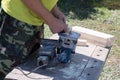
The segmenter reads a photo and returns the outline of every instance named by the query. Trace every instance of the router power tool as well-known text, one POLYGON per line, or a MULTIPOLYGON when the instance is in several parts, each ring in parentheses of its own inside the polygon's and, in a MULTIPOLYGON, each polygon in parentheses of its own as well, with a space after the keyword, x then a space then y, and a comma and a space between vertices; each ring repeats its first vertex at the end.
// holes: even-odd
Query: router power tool
POLYGON ((71 31, 68 33, 63 33, 59 34, 59 45, 57 54, 58 54, 57 58, 59 62, 63 63, 67 63, 70 62, 71 58, 71 55, 75 53, 75 51, 77 40, 79 37, 81 35, 75 32, 71 31))
POLYGON ((74 55, 75 51, 77 40, 80 36, 80 34, 76 32, 74 32, 70 30, 66 33, 59 33, 58 36, 59 34, 59 39, 57 40, 47 39, 43 39, 41 42, 41 46, 39 52, 39 54, 37 60, 37 66, 45 65, 45 63, 47 67, 48 66, 56 61, 59 63, 64 63, 64 64, 69 62, 71 61, 71 57, 73 53, 74 55))

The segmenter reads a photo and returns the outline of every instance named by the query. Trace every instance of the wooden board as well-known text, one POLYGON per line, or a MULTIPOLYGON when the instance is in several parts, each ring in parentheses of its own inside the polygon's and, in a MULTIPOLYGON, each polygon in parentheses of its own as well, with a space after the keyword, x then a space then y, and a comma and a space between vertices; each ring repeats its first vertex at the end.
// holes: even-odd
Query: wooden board
POLYGON ((89 59, 88 63, 85 68, 82 74, 78 79, 79 80, 98 80, 100 74, 106 60, 109 50, 101 47, 97 46, 95 50, 91 56, 90 61, 89 59))
MULTIPOLYGON (((77 44, 75 45, 80 46, 87 46, 87 40, 83 39, 78 39, 77 44)), ((59 38, 58 34, 55 34, 51 36, 50 39, 53 39, 58 40, 59 38)))
POLYGON ((108 34, 101 32, 93 30, 86 28, 78 26, 74 26, 72 29, 72 30, 81 34, 80 38, 83 39, 85 39, 90 42, 99 46, 104 47, 111 47, 113 45, 114 37, 113 35, 108 34))
MULTIPOLYGON (((107 56, 109 53, 110 48, 103 48, 106 47, 110 47, 112 46, 112 42, 114 37, 110 35, 99 32, 95 32, 88 29, 87 30, 83 28, 77 28, 76 31, 80 32, 81 36, 80 38, 86 39, 87 41, 92 43, 87 43, 88 46, 77 46, 75 52, 76 50, 76 54, 72 55, 72 58, 71 63, 65 64, 66 65, 60 64, 59 64, 54 67, 49 68, 45 69, 40 69, 26 76, 17 68, 13 69, 5 78, 5 80, 38 80, 98 80, 100 74, 106 60, 107 56), (109 43, 111 44, 108 44, 109 43), (103 47, 100 47, 101 46, 103 47)), ((36 59, 33 58, 26 62, 26 63, 19 66, 25 74, 30 72, 31 71, 35 68, 37 67, 36 59)), ((52 36, 51 39, 58 39, 58 35, 56 34, 52 36)))
MULTIPOLYGON (((91 55, 92 55, 96 47, 96 45, 90 44, 89 43, 89 47, 77 47, 76 49, 76 53, 77 54, 73 55, 71 63, 64 65, 59 64, 55 67, 50 68, 43 70, 40 69, 35 72, 34 72, 26 77, 20 70, 15 68, 13 71, 6 76, 6 79, 10 79, 8 78, 14 79, 21 80, 21 78, 25 79, 26 80, 33 80, 30 78, 46 78, 46 77, 49 79, 42 79, 45 80, 77 80, 77 79, 82 73, 84 69, 88 63, 89 60, 91 55)), ((25 64, 20 66, 22 69, 22 71, 26 72, 26 73, 30 71, 36 67, 36 63, 32 60, 25 64)))
MULTIPOLYGON (((108 49, 93 45, 93 44, 88 43, 89 47, 83 47, 77 46, 76 50, 76 54, 74 55, 73 55, 71 63, 64 65, 62 65, 60 64, 55 67, 53 67, 45 69, 41 70, 43 69, 36 70, 38 71, 33 72, 27 76, 24 75, 20 70, 15 68, 15 69, 6 76, 6 80, 8 79, 21 80, 33 80, 35 79, 40 80, 38 79, 47 80, 62 80, 60 79, 65 80, 97 80, 99 77, 101 71, 103 67, 109 51, 108 49), (100 56, 97 56, 98 55, 100 56)), ((28 73, 36 67, 36 63, 32 60, 31 60, 25 64, 21 65, 20 67, 21 67, 23 72, 28 73)))

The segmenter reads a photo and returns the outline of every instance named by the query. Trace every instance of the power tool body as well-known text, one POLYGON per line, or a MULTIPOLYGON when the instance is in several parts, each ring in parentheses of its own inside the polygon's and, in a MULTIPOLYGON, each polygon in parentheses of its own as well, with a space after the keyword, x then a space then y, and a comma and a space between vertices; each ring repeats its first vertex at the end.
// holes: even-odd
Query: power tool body
POLYGON ((48 39, 43 39, 41 42, 41 46, 39 50, 37 61, 37 66, 45 65, 45 63, 47 67, 48 66, 52 64, 55 64, 56 62, 59 63, 63 63, 63 64, 67 63, 71 61, 72 54, 76 53, 75 52, 75 51, 77 40, 80 36, 80 34, 76 32, 70 31, 67 33, 59 33, 58 36, 59 34, 59 38, 58 40, 48 39))

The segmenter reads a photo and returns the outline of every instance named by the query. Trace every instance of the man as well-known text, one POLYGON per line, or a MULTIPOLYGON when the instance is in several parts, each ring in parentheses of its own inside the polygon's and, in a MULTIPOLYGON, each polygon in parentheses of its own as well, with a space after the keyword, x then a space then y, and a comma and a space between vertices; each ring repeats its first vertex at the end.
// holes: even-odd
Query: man
POLYGON ((16 66, 21 63, 21 61, 25 59, 29 54, 31 54, 33 46, 35 46, 43 36, 43 25, 44 23, 48 24, 50 29, 52 33, 66 32, 67 30, 67 26, 65 22, 65 17, 63 13, 58 9, 57 4, 57 0, 2 0, 1 4, 2 6, 2 10, 0 16, 0 26, 1 24, 0 31, 0 67, 0 71, 3 73, 7 74, 11 69, 11 68, 16 66))

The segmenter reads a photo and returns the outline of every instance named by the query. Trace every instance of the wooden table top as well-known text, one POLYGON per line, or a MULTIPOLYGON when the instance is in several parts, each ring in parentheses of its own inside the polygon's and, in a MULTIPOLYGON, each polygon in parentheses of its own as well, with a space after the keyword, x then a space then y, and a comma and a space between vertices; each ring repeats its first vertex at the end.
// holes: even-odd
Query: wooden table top
MULTIPOLYGON (((45 69, 40 69, 28 75, 24 75, 22 72, 24 72, 26 74, 33 70, 33 69, 37 67, 36 64, 37 64, 35 60, 30 60, 26 63, 19 66, 22 70, 23 71, 18 70, 20 69, 14 68, 5 78, 5 80, 39 80, 98 80, 100 74, 103 68, 107 58, 110 51, 110 48, 104 48, 107 47, 111 47, 113 43, 114 39, 114 36, 100 32, 91 30, 86 28, 80 27, 74 27, 73 30, 80 33, 81 35, 80 40, 81 38, 87 40, 87 43, 85 43, 89 46, 76 46, 75 54, 73 55, 72 56, 71 62, 67 64, 63 65, 62 64, 58 64, 57 66, 45 69)), ((50 38, 53 39, 58 39, 58 36, 54 35, 50 38)))
MULTIPOLYGON (((98 79, 105 62, 108 54, 109 53, 109 49, 94 45, 95 44, 86 43, 89 45, 85 47, 81 46, 77 46, 76 49, 76 55, 75 53, 72 57, 71 63, 69 63, 65 65, 58 64, 56 67, 53 67, 45 69, 40 69, 26 76, 18 69, 16 68, 11 71, 5 78, 5 80, 9 79, 16 80, 35 80, 33 79, 38 80, 96 80, 98 79)), ((35 62, 32 60, 28 61, 27 63, 20 66, 18 67, 21 67, 22 71, 27 74, 28 73, 36 67, 36 62, 35 62)))

